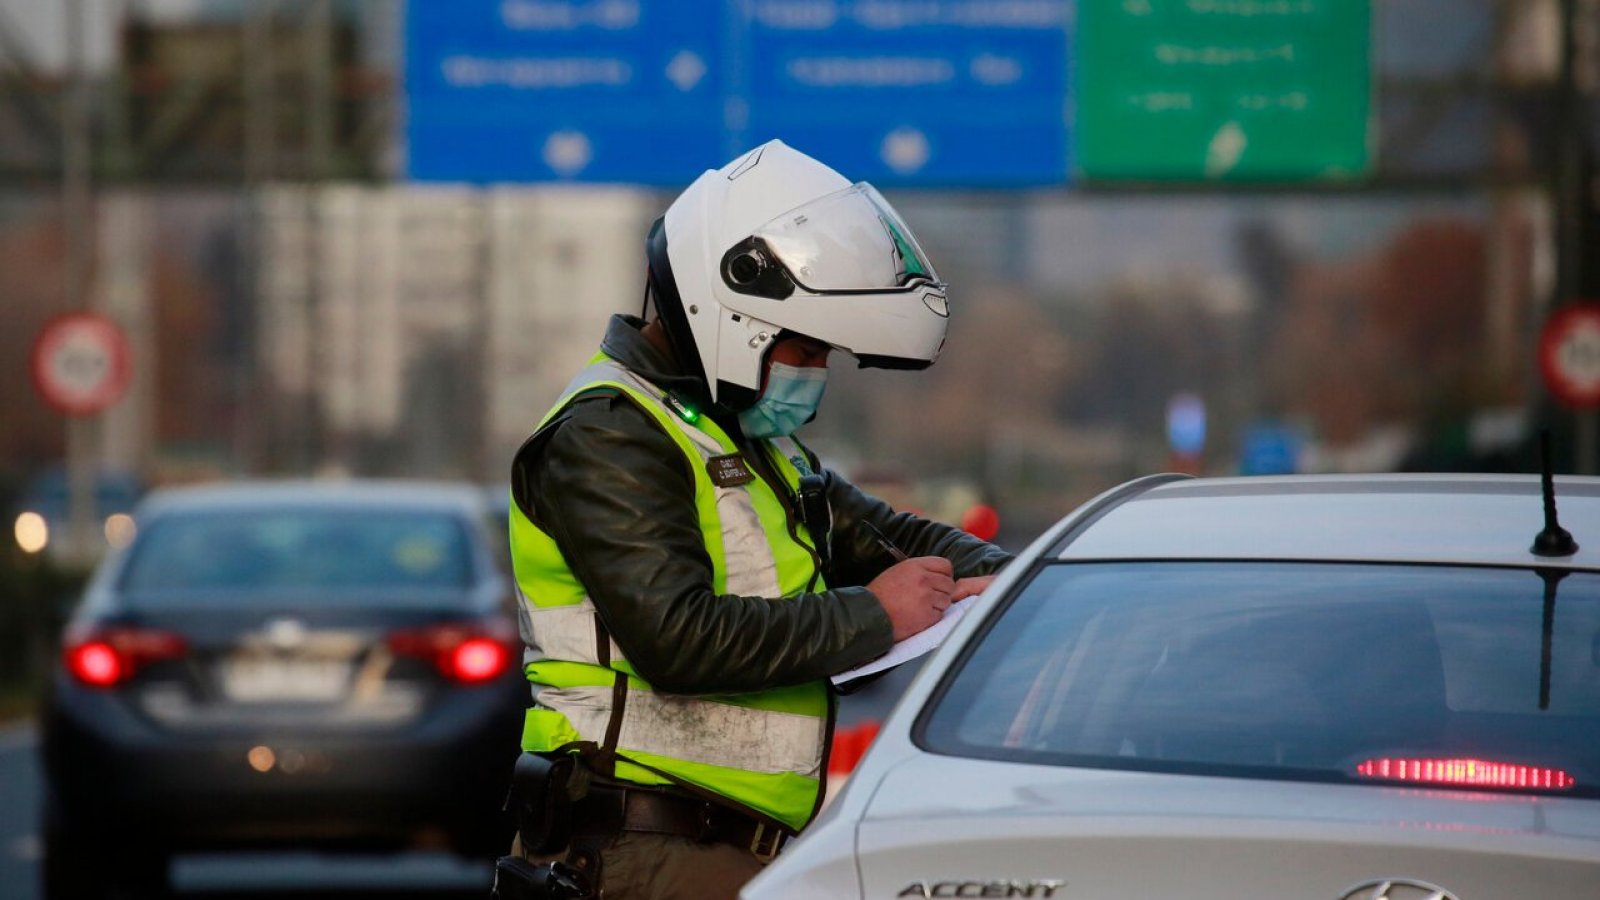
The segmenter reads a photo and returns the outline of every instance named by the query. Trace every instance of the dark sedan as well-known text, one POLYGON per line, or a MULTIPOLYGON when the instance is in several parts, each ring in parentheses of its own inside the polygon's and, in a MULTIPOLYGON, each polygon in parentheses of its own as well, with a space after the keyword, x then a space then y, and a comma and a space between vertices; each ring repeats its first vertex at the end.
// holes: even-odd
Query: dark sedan
POLYGON ((252 483, 158 491, 136 511, 137 538, 101 564, 70 623, 44 717, 43 760, 49 786, 44 825, 46 897, 69 898, 164 892, 173 853, 279 847, 371 850, 448 847, 471 856, 502 852, 510 836, 499 809, 515 754, 525 692, 509 584, 493 549, 498 537, 480 491, 470 486, 346 481, 342 483, 252 483))

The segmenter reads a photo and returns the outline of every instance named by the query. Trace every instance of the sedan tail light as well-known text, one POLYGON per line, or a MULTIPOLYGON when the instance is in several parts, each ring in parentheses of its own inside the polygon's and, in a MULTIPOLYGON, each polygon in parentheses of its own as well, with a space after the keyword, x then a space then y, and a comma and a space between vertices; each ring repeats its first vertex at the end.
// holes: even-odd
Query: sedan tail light
POLYGON ((477 684, 491 681, 505 673, 512 664, 514 649, 513 637, 507 629, 498 625, 473 622, 444 624, 392 633, 387 642, 389 649, 397 655, 420 658, 429 661, 446 679, 463 684, 477 684))
POLYGON ((136 628, 113 628, 89 632, 68 639, 64 648, 64 660, 67 671, 80 683, 93 687, 108 688, 127 681, 141 668, 153 662, 182 657, 187 654, 187 644, 182 636, 168 632, 136 628))

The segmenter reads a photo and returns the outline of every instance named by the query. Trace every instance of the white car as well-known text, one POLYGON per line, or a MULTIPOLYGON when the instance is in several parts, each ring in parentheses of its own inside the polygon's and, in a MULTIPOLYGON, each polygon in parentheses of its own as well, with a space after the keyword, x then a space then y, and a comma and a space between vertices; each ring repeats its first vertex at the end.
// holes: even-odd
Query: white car
POLYGON ((1600 478, 1556 478, 1555 507, 1576 548, 1549 529, 1537 476, 1342 476, 1228 479, 1152 476, 1105 493, 1067 517, 1010 565, 918 675, 843 792, 812 827, 743 892, 745 898, 989 898, 1253 900, 1593 900, 1600 897, 1600 478))

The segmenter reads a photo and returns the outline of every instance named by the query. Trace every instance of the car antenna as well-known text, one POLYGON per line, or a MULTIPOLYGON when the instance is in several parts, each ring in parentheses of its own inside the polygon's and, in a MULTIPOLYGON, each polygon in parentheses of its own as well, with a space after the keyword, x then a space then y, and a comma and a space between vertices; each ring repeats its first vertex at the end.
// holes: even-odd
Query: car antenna
POLYGON ((1541 479, 1545 525, 1542 531, 1537 534, 1531 548, 1533 554, 1543 557, 1568 557, 1576 553, 1579 547, 1570 533, 1558 524, 1551 461, 1549 429, 1540 429, 1541 479))

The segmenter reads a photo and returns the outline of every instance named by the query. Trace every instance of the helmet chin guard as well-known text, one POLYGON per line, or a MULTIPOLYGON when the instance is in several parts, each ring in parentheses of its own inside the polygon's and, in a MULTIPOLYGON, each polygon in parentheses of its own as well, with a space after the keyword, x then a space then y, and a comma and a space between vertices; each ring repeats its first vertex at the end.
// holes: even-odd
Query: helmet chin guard
POLYGON ((762 362, 780 332, 799 333, 851 354, 865 367, 922 368, 935 361, 949 324, 945 287, 910 231, 890 205, 867 183, 851 183, 828 167, 774 139, 717 170, 707 171, 679 196, 649 232, 647 251, 658 309, 675 353, 688 374, 704 378, 714 402, 736 411, 752 405, 760 390, 762 362))

